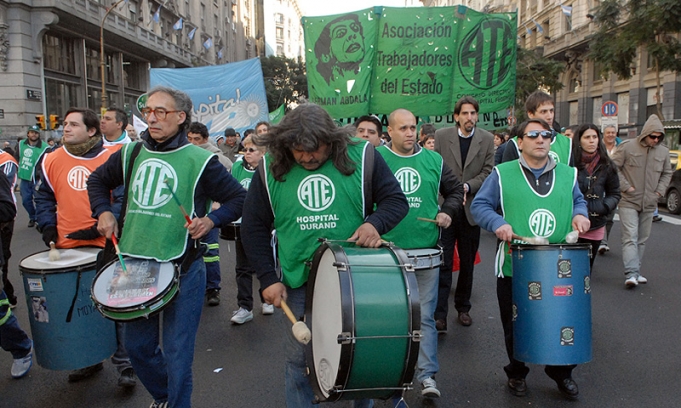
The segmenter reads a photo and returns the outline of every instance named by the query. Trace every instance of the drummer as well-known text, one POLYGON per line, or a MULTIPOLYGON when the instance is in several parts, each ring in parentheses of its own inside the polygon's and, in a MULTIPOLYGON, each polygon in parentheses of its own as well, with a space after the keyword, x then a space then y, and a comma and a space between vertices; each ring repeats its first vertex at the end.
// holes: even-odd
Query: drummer
POLYGON ((142 142, 127 144, 90 175, 87 187, 93 214, 98 220, 98 231, 108 238, 118 230, 118 223, 111 209, 110 196, 112 189, 124 184, 129 198, 121 216, 125 221, 119 243, 120 251, 128 256, 174 263, 180 272, 180 291, 163 310, 163 322, 160 314, 126 323, 125 344, 139 378, 155 400, 150 407, 166 407, 183 408, 191 406, 192 382, 192 366, 196 336, 201 314, 206 282, 206 271, 202 256, 205 249, 198 241, 211 230, 226 225, 240 217, 246 192, 227 171, 214 154, 188 143, 186 131, 191 121, 192 107, 191 98, 184 92, 167 87, 157 86, 149 91, 146 106, 141 111, 150 128, 141 134, 142 142), (185 221, 169 189, 171 185, 177 189, 176 196, 191 217, 190 222, 185 221), (220 208, 207 214, 208 203, 212 200, 221 203, 220 208), (132 164, 124 169, 123 160, 132 164), (160 335, 161 323, 163 330, 162 347, 160 335))
MULTIPOLYGON (((75 248, 87 246, 104 247, 106 239, 97 232, 96 220, 90 216, 90 204, 86 189, 87 178, 96 168, 107 160, 120 146, 104 147, 99 118, 93 110, 81 108, 70 108, 65 115, 62 141, 63 146, 46 155, 42 163, 41 176, 35 198, 38 227, 42 234, 43 240, 48 247, 53 243, 59 248, 75 248)), ((133 369, 123 343, 124 326, 118 322, 116 326, 117 349, 111 360, 119 373, 118 385, 124 387, 134 387, 136 383, 133 369)), ((102 362, 94 365, 76 370, 69 374, 69 382, 76 382, 91 376, 103 368, 102 362)))
MULTIPOLYGON (((464 193, 463 186, 443 160, 439 154, 421 147, 416 141, 416 118, 409 110, 399 109, 392 112, 388 118, 388 131, 391 137, 391 143, 377 148, 394 174, 417 170, 420 181, 414 189, 412 182, 413 178, 400 177, 401 187, 410 202, 418 205, 410 205, 409 213, 393 230, 382 236, 386 240, 403 249, 435 248, 440 234, 439 227, 448 228, 456 214, 462 210, 464 193), (445 198, 442 207, 438 210, 438 192, 445 198), (418 220, 418 217, 437 221, 434 223, 418 220)), ((422 385, 421 393, 425 398, 441 397, 434 376, 439 370, 437 355, 437 331, 435 326, 434 313, 438 295, 439 269, 415 270, 418 286, 421 310, 421 332, 422 336, 417 364, 417 380, 422 385)))
MULTIPOLYGON (((264 299, 279 308, 283 298, 299 319, 304 313, 307 280, 309 272, 305 263, 311 259, 321 237, 336 240, 351 240, 364 247, 380 247, 382 235, 391 230, 407 213, 408 205, 400 186, 383 159, 368 142, 352 139, 352 130, 336 127, 333 120, 325 110, 315 104, 303 104, 287 114, 280 123, 254 140, 257 145, 267 147, 268 151, 260 165, 265 167, 264 176, 253 176, 244 207, 242 229, 250 233, 242 235, 244 249, 260 280, 264 299), (319 206, 319 200, 306 200, 306 196, 298 193, 299 186, 313 190, 324 184, 324 192, 336 191, 319 206), (273 225, 278 239, 278 260, 281 266, 281 279, 278 275, 272 255, 271 234, 273 225), (369 167, 363 159, 367 155, 373 156, 373 166, 369 167), (313 222, 318 217, 338 220, 333 222, 313 222), (361 187, 365 176, 371 192, 361 187), (367 198, 360 192, 365 190, 367 198)), ((289 408, 315 407, 313 391, 308 379, 304 346, 297 342, 288 325, 286 329, 286 403, 289 408)), ((373 407, 373 400, 355 400, 354 406, 373 407)), ((322 191, 309 191, 317 197, 322 191)))
MULTIPOLYGON (((531 119, 518 126, 518 146, 521 150, 520 158, 497 166, 483 184, 472 204, 471 209, 476 222, 483 228, 494 233, 501 242, 498 246, 495 265, 497 277, 497 294, 507 353, 510 361, 504 368, 508 378, 507 384, 511 393, 517 396, 524 396, 527 389, 525 379, 529 371, 527 366, 513 357, 512 270, 511 259, 507 244, 513 241, 512 235, 527 236, 540 236, 548 238, 550 243, 564 243, 566 233, 572 229, 582 233, 590 230, 586 203, 576 181, 575 169, 555 161, 549 154, 553 134, 548 123, 541 119, 531 119), (534 223, 520 215, 520 208, 524 214, 533 209, 542 209, 555 218, 550 232, 533 230, 534 223), (571 201, 572 205, 560 205, 571 201)), ((545 366, 545 373, 556 382, 559 390, 572 399, 578 395, 578 387, 571 374, 575 365, 562 366, 545 366)))
MULTIPOLYGON (((253 319, 253 314, 252 277, 256 273, 249 262, 240 239, 235 239, 236 255, 236 268, 237 297, 238 309, 233 314, 230 320, 235 324, 243 324, 253 319)), ((244 149, 244 156, 236 162, 232 168, 232 174, 240 183, 244 188, 248 189, 259 162, 262 158, 266 151, 264 147, 254 145, 252 135, 248 134, 242 142, 244 149)), ((267 303, 260 295, 262 304, 261 311, 263 315, 272 315, 274 312, 274 305, 267 303)), ((256 129, 264 129, 265 134, 268 130, 266 122, 260 122, 256 129)))

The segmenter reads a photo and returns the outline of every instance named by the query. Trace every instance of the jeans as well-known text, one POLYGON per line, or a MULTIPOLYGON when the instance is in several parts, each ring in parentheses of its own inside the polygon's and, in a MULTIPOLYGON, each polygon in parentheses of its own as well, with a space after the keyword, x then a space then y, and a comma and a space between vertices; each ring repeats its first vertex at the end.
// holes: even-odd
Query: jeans
POLYGON ((437 302, 438 294, 439 268, 432 269, 423 269, 415 271, 419 293, 419 298, 421 309, 421 338, 418 358, 417 363, 417 372, 416 377, 419 384, 424 380, 433 376, 439 371, 439 365, 437 357, 437 352, 438 334, 435 325, 434 313, 437 302))
MULTIPOLYGON (((255 272, 248 260, 241 240, 237 239, 235 242, 236 252, 236 265, 235 269, 236 273, 237 293, 237 297, 238 307, 243 308, 249 311, 253 311, 253 297, 252 293, 253 287, 253 276, 255 272)), ((261 301, 264 305, 265 302, 261 294, 260 297, 261 301)))
POLYGON ((20 183, 20 191, 22 199, 22 205, 26 210, 31 221, 35 221, 36 217, 36 210, 35 205, 33 200, 35 191, 35 183, 31 180, 24 180, 22 179, 20 183))
POLYGON ((126 369, 131 367, 130 359, 124 345, 125 333, 125 324, 121 322, 115 322, 116 332, 117 348, 114 354, 111 358, 112 364, 116 367, 119 374, 123 372, 126 369))
POLYGON ((219 250, 219 228, 214 228, 208 232, 202 240, 202 242, 208 245, 208 250, 204 255, 203 259, 206 266, 206 290, 215 289, 220 290, 221 276, 219 250))
POLYGON ((0 347, 6 351, 10 352, 15 360, 25 357, 31 352, 32 342, 28 337, 26 333, 21 329, 16 318, 12 313, 10 309, 8 300, 4 291, 0 291, 0 320, 9 314, 9 318, 0 327, 0 347))
POLYGON ((612 210, 614 211, 610 212, 607 218, 606 225, 606 232, 604 237, 601 241, 601 245, 608 246, 608 238, 612 227, 614 223, 614 218, 616 211, 617 210, 612 210))
POLYGON ((168 401, 168 408, 183 408, 191 406, 192 381, 192 367, 196 335, 201 315, 206 282, 205 264, 201 258, 192 263, 187 272, 182 272, 180 279, 180 289, 174 300, 162 312, 147 319, 142 319, 126 323, 125 344, 133 366, 140 380, 156 402, 168 401), (163 350, 160 345, 160 321, 162 315, 163 321, 163 350))
MULTIPOLYGON (((313 403, 315 397, 307 375, 307 367, 305 353, 305 346, 297 341, 293 335, 290 322, 282 312, 279 316, 279 321, 286 334, 285 339, 285 352, 286 356, 285 371, 286 406, 289 408, 318 408, 319 405, 313 403)), ((306 292, 306 286, 294 289, 287 288, 287 303, 293 314, 300 320, 304 315, 306 292)), ((364 399, 366 400, 353 400, 353 407, 358 408, 369 408, 373 407, 373 400, 364 399)), ((310 367, 311 370, 315 368, 310 367)))
POLYGON ((619 210, 622 232, 622 253, 624 268, 624 273, 627 278, 640 275, 640 269, 646 242, 650 235, 652 224, 653 210, 640 211, 630 208, 620 207, 619 210))

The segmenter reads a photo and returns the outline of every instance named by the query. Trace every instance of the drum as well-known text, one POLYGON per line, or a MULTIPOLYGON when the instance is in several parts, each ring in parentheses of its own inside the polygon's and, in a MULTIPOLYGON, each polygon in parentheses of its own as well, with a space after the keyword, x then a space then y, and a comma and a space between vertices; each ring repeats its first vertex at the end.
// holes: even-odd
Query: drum
POLYGON ((439 270, 443 260, 442 256, 443 252, 441 248, 426 248, 424 249, 412 249, 404 250, 415 270, 439 270))
POLYGON ((388 398, 411 385, 418 354, 420 334, 420 311, 418 290, 415 275, 406 255, 401 249, 392 246, 375 249, 356 247, 352 244, 325 241, 315 252, 307 287, 305 311, 306 321, 312 331, 312 341, 307 345, 306 354, 312 387, 319 401, 335 401, 343 399, 388 398))
POLYGON ((533 364, 562 365, 578 364, 589 362, 592 358, 590 260, 590 244, 555 244, 553 245, 512 245, 513 280, 514 356, 517 360, 533 364))
POLYGON ((240 228, 241 222, 241 217, 240 219, 221 228, 219 237, 225 240, 232 241, 241 240, 240 228))
POLYGON ((60 250, 60 261, 49 261, 48 251, 40 252, 22 259, 19 265, 23 280, 37 363, 42 367, 53 370, 72 370, 96 364, 113 355, 117 346, 115 324, 98 314, 89 294, 90 287, 96 272, 95 267, 96 257, 101 248, 83 248, 60 250))
POLYGON ((124 257, 127 274, 123 269, 119 260, 113 261, 98 273, 93 282, 91 290, 92 298, 101 314, 106 318, 117 321, 129 321, 141 318, 147 318, 152 315, 159 312, 170 303, 179 290, 179 274, 175 265, 169 262, 158 262, 154 260, 124 257))

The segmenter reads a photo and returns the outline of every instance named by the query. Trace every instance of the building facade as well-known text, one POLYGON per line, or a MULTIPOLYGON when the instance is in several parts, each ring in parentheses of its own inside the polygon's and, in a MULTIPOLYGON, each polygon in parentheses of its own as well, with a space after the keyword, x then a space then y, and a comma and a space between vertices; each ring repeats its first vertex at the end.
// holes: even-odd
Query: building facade
POLYGON ((35 115, 63 115, 70 106, 86 106, 99 112, 101 105, 122 107, 130 112, 136 112, 136 99, 149 88, 149 68, 177 68, 227 63, 264 55, 262 28, 257 14, 262 12, 262 0, 120 0, 76 0, 0 1, 0 127, 3 140, 25 135, 27 126, 35 124, 35 115), (100 29, 103 30, 104 54, 100 54, 100 29), (102 102, 102 76, 107 99, 102 102), (104 75, 100 72, 103 61, 104 75))
POLYGON ((264 0, 265 51, 266 56, 276 55, 294 59, 300 58, 304 59, 304 35, 301 20, 303 15, 297 0, 264 0))

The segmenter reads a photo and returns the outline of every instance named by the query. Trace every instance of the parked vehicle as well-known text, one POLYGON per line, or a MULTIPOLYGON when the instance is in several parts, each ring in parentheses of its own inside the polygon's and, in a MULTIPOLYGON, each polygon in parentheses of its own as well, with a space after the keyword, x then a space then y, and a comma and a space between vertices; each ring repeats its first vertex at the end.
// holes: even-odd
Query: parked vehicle
POLYGON ((677 214, 681 214, 681 169, 674 171, 672 178, 666 192, 665 196, 665 200, 667 208, 670 213, 677 214))

